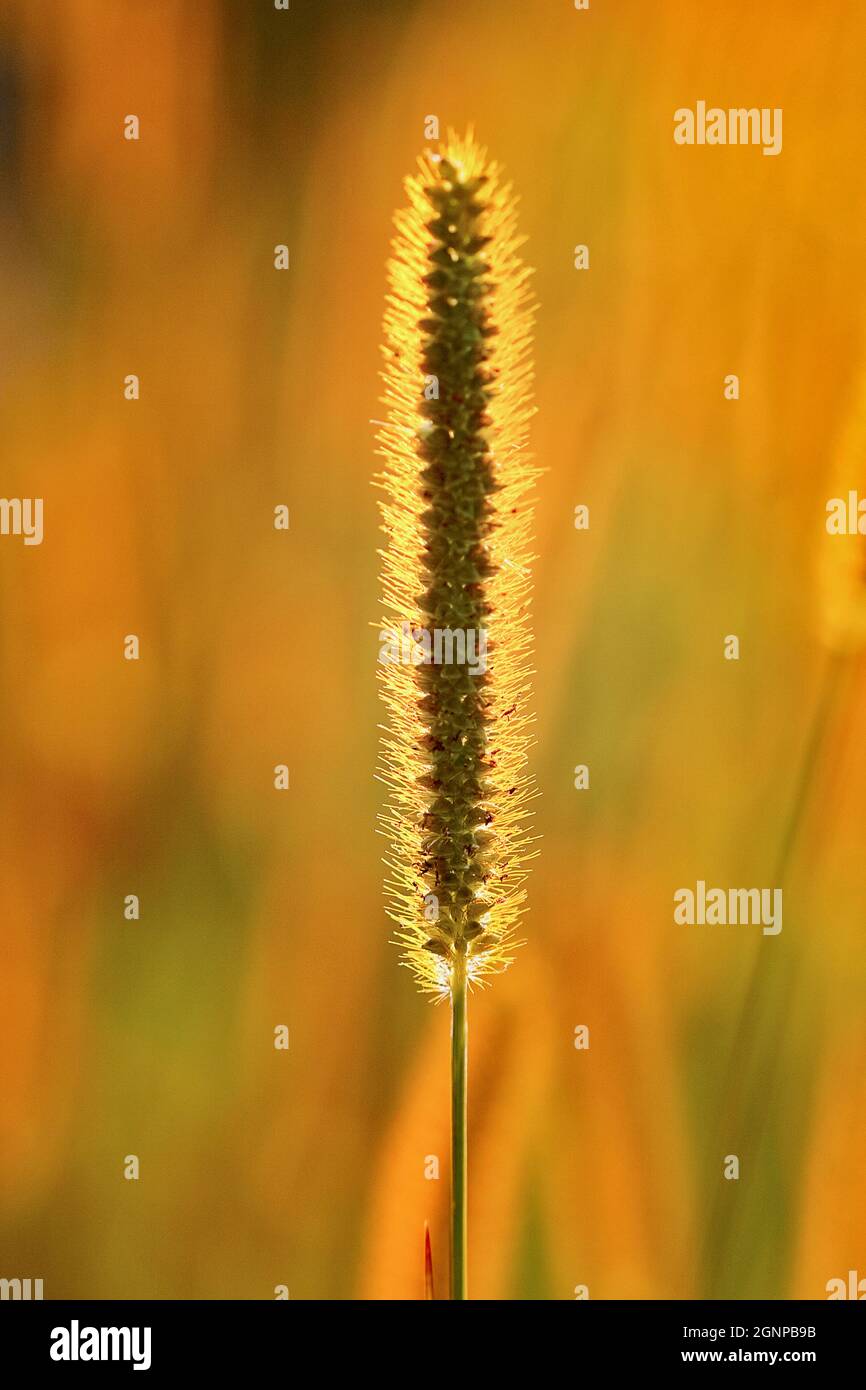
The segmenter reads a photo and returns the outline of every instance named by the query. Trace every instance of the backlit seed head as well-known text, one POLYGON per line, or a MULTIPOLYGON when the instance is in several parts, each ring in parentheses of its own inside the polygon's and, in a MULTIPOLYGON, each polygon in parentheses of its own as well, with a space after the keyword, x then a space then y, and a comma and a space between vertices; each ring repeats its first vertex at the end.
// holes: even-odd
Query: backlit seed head
POLYGON ((397 214, 384 328, 386 422, 377 435, 385 466, 377 481, 383 490, 383 629, 426 634, 462 634, 468 642, 486 639, 485 661, 392 662, 379 667, 389 717, 380 769, 391 793, 383 824, 391 841, 386 889, 404 959, 423 989, 447 997, 456 967, 474 983, 509 966, 524 900, 531 786, 525 770, 530 739, 529 694, 530 492, 536 473, 526 449, 532 406, 530 271, 519 261, 513 192, 470 134, 463 140, 450 134, 437 151, 424 154, 417 173, 407 180, 408 207, 397 214), (430 893, 439 900, 435 931, 424 913, 430 893), (431 376, 439 383, 434 399, 424 393, 431 376))

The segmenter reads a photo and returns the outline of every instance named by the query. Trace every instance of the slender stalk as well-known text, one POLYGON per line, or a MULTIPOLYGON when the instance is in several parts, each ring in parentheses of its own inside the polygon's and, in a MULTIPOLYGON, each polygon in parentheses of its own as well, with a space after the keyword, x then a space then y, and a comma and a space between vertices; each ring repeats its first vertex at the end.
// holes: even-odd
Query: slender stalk
POLYGON ((817 771, 824 742, 837 694, 844 663, 834 652, 827 660, 816 710, 801 763, 799 779, 795 789, 789 814, 779 849, 774 884, 781 886, 786 878, 792 854, 796 844, 804 813, 810 803, 813 781, 817 771))
MULTIPOLYGON (((775 968, 770 968, 759 946, 756 950, 728 1064, 720 1114, 723 1131, 719 1138, 736 1153, 748 1134, 754 1162, 760 1152, 772 1106, 779 1104, 779 1077, 787 1012, 798 979, 801 953, 795 946, 790 956, 781 956, 775 968), (756 1061, 753 1055, 763 1028, 765 1052, 756 1061)), ((842 682, 845 661, 834 652, 827 660, 813 717, 809 728, 776 857, 773 887, 785 887, 807 811, 811 808, 815 783, 842 682)), ((707 1229, 707 1265, 712 1297, 724 1272, 722 1260, 725 1241, 732 1236, 724 1226, 725 1196, 721 1184, 716 1189, 707 1229)))
POLYGON ((467 1287, 467 1073, 468 1053, 467 988, 464 958, 459 958, 454 974, 452 996, 451 1070, 451 1300, 466 1300, 468 1296, 467 1287))
MULTIPOLYGON (((813 788, 839 686, 843 665, 839 657, 834 654, 827 660, 822 677, 818 699, 800 760, 798 774, 777 852, 772 885, 784 889, 805 815, 811 804, 813 788)), ((745 1080, 745 1063, 755 1024, 760 1021, 759 999, 762 986, 768 979, 767 963, 759 947, 755 950, 750 978, 741 1012, 729 1070, 729 1089, 736 1099, 745 1080)))

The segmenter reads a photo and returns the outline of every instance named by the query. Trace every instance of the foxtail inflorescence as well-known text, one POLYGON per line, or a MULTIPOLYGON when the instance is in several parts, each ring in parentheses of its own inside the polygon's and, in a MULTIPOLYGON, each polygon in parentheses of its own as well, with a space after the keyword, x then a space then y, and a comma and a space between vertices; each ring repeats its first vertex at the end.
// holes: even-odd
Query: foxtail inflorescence
POLYGON ((529 710, 530 490, 536 474, 526 449, 532 407, 530 347, 533 308, 516 232, 514 195, 470 133, 463 140, 452 135, 419 160, 419 172, 405 181, 410 205, 397 214, 384 329, 386 421, 377 435, 385 464, 378 481, 384 491, 383 609, 380 640, 400 636, 380 651, 383 694, 389 713, 381 767, 391 795, 384 824, 392 843, 386 888, 404 958, 423 990, 448 998, 457 977, 471 985, 511 964, 531 846, 527 826, 532 788, 525 770, 531 735, 529 710))

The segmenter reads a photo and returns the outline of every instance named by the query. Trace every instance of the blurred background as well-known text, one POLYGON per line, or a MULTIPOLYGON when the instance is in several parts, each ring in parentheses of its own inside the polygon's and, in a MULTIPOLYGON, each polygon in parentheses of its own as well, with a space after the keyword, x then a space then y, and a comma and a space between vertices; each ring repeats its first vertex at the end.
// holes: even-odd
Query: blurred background
MULTIPOLYGON (((424 139, 425 117, 475 132, 515 180, 538 295, 536 455, 540 463, 536 562, 538 859, 518 965, 472 1005, 470 1288, 474 1298, 572 1299, 579 1284, 594 1298, 824 1298, 827 1280, 866 1270, 866 941, 866 709, 862 663, 848 657, 828 678, 815 566, 864 361, 866 13, 859 5, 619 0, 576 13, 570 0, 294 0, 286 13, 267 0, 68 0, 52 8, 5 0, 0 11, 0 438, 3 496, 44 497, 45 543, 0 539, 0 1276, 43 1277, 46 1298, 272 1298, 279 1283, 296 1299, 422 1298, 422 1225, 429 1219, 440 1295, 446 1286, 448 1014, 420 998, 388 942, 376 821, 378 546, 372 419, 378 417, 380 328, 392 215, 424 139), (784 152, 676 147, 672 112, 700 101, 784 109, 784 152), (684 885, 776 886, 784 858, 784 931, 674 925, 673 892, 684 885), (740 636, 740 662, 722 659, 725 635, 740 636), (290 766, 290 791, 273 789, 274 764, 290 766), (140 636, 141 660, 122 659, 127 633, 140 636), (726 374, 740 374, 740 401, 723 398, 726 374), (273 530, 276 505, 290 506, 290 532, 273 530), (140 1181, 123 1180, 125 1155, 140 1157, 140 1181), (123 399, 127 374, 140 375, 141 400, 123 399), (573 789, 576 764, 590 765, 590 790, 573 789), (590 246, 590 270, 574 270, 575 244, 590 246), (140 141, 123 139, 125 115, 140 117, 140 141), (273 1048, 276 1025, 290 1027, 290 1051, 273 1048), (290 246, 290 270, 273 269, 278 243, 290 246), (722 1178, 730 1153, 740 1156, 739 1182, 722 1178), (130 893, 141 896, 140 921, 123 917, 130 893), (590 530, 573 529, 579 503, 590 507, 590 530), (440 1157, 440 1181, 425 1179, 426 1156, 440 1157)), ((843 491, 866 483, 858 450, 842 459, 843 491)))

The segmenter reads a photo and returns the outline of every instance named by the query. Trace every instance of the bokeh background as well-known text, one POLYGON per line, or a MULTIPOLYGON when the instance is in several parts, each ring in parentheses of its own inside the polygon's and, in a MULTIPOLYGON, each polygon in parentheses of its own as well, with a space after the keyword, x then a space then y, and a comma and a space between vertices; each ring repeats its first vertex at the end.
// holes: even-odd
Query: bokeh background
MULTIPOLYGON (((391 217, 432 115, 462 130, 469 122, 515 180, 538 294, 536 456, 548 470, 538 489, 536 770, 542 841, 520 963, 472 1008, 471 1291, 476 1298, 571 1299, 581 1283, 593 1298, 824 1298, 827 1279, 866 1272, 866 943, 866 708, 862 664, 845 660, 828 701, 814 562, 864 355, 866 11, 853 0, 793 6, 785 0, 597 0, 582 14, 567 0, 295 0, 286 14, 266 0, 68 0, 51 8, 6 0, 0 12, 0 398, 3 495, 45 497, 44 545, 0 539, 0 1070, 0 1275, 44 1278, 46 1297, 271 1298, 278 1283, 297 1298, 421 1298, 423 1221, 430 1220, 440 1294, 445 1291, 447 1182, 447 1011, 422 1001, 397 963, 381 901, 376 660, 378 516, 372 478, 380 327, 391 217), (773 886, 797 797, 804 808, 785 870, 784 932, 675 926, 671 896, 680 885, 773 886), (784 152, 675 147, 673 111, 696 103, 784 108, 784 152), (125 634, 141 636, 140 662, 122 660, 125 634), (726 634, 740 635, 740 663, 721 657, 726 634), (141 374, 141 400, 123 400, 126 374, 141 374), (141 895, 141 921, 123 919, 126 894, 141 895), (740 1155, 740 1182, 722 1179, 726 1154, 740 1155), (741 400, 724 400, 723 377, 740 374, 741 400), (290 791, 274 791, 273 766, 289 764, 290 791), (573 790, 575 764, 590 764, 590 790, 573 790), (574 244, 590 245, 590 270, 573 269, 574 244), (121 138, 127 113, 142 121, 138 143, 121 138), (273 269, 275 244, 291 247, 290 271, 273 269), (271 524, 278 503, 292 509, 287 535, 271 524), (573 530, 576 504, 590 506, 590 531, 573 530), (141 1180, 123 1180, 128 1153, 140 1156, 141 1180), (292 1032, 289 1052, 272 1047, 278 1023, 292 1032), (429 1154, 443 1163, 438 1183, 423 1176, 429 1154), (589 1051, 573 1047, 577 1025, 590 1027, 589 1051)), ((842 461, 845 487, 866 483, 857 450, 842 461)))

